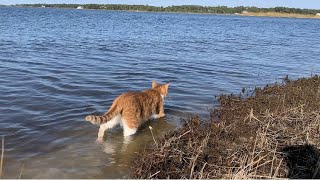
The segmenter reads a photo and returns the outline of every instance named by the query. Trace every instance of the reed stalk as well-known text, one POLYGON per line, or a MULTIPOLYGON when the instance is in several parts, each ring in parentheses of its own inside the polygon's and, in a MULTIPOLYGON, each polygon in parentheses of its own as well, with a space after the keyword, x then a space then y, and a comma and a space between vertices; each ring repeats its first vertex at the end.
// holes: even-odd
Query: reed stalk
POLYGON ((3 174, 3 169, 4 155, 4 136, 2 136, 2 151, 1 155, 0 170, 0 178, 2 178, 3 174))

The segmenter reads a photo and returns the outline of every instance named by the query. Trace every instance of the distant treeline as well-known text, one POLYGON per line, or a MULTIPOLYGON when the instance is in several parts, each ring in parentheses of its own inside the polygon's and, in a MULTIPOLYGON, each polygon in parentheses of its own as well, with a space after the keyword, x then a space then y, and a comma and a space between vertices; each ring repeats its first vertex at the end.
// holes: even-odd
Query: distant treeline
POLYGON ((164 12, 179 12, 202 13, 226 14, 244 13, 244 11, 257 13, 261 12, 264 13, 271 12, 284 13, 307 14, 311 14, 316 15, 314 14, 320 13, 320 10, 312 9, 286 8, 288 7, 263 8, 251 7, 247 7, 241 6, 237 7, 217 6, 218 7, 202 6, 191 5, 175 6, 162 7, 143 5, 131 5, 109 4, 21 4, 16 6, 33 7, 39 7, 46 6, 44 7, 63 8, 76 8, 81 6, 85 9, 99 9, 112 10, 135 11, 141 11, 164 12))

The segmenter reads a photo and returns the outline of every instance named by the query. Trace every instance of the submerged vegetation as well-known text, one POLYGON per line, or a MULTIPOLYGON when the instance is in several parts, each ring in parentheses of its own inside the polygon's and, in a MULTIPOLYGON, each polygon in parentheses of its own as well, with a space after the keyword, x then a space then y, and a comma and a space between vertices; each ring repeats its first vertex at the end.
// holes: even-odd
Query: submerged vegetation
POLYGON ((266 13, 273 12, 277 13, 294 14, 313 15, 314 16, 318 13, 320 13, 320 10, 312 9, 304 9, 294 8, 280 7, 268 8, 246 7, 243 6, 235 7, 219 6, 215 7, 207 6, 203 6, 189 5, 161 7, 156 6, 142 5, 133 5, 111 4, 21 4, 16 6, 31 7, 41 7, 64 8, 74 8, 81 7, 85 9, 101 9, 110 10, 133 11, 141 11, 164 12, 179 12, 198 13, 202 13, 225 14, 240 14, 244 12, 259 13, 266 13))
POLYGON ((204 121, 197 117, 189 118, 182 128, 170 132, 153 145, 146 148, 137 158, 135 162, 134 173, 134 178, 233 178, 237 179, 242 178, 320 178, 320 141, 320 76, 314 76, 310 78, 291 81, 286 78, 283 84, 277 84, 256 89, 252 92, 243 91, 240 95, 223 95, 219 97, 220 106, 211 111, 209 119, 204 121))

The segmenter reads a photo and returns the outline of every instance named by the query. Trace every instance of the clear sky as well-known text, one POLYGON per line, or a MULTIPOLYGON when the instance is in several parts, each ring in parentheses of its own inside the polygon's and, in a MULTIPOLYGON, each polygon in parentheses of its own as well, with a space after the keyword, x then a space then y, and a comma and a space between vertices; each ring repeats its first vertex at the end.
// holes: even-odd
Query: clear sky
POLYGON ((160 6, 183 5, 191 5, 214 6, 232 6, 230 7, 237 6, 245 6, 268 7, 274 7, 279 6, 299 8, 320 9, 320 0, 0 0, 0 4, 6 4, 4 5, 13 4, 24 4, 41 3, 45 3, 49 4, 51 3, 84 4, 88 3, 107 4, 138 4, 147 5, 160 6))

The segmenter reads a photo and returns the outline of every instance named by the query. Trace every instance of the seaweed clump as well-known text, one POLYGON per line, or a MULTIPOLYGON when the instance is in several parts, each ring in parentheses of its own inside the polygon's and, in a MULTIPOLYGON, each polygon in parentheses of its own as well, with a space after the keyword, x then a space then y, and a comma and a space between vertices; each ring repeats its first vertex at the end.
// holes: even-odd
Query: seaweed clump
POLYGON ((320 155, 319 151, 320 145, 320 76, 293 80, 286 79, 282 84, 269 85, 262 88, 256 88, 251 96, 245 98, 232 95, 222 95, 218 98, 220 106, 210 111, 210 119, 202 120, 198 117, 192 117, 185 121, 183 127, 168 133, 154 144, 149 146, 136 157, 133 177, 138 178, 243 178, 320 178, 320 155))

